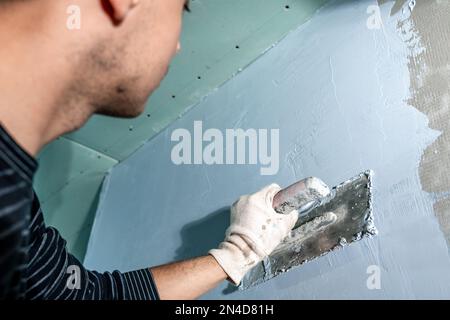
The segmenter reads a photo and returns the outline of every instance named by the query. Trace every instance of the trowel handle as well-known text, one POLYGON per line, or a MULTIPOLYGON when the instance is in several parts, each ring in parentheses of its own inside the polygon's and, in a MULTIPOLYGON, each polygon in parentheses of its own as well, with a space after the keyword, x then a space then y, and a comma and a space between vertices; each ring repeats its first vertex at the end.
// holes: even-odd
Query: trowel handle
POLYGON ((281 214, 288 214, 294 210, 297 209, 300 213, 305 212, 319 204, 324 198, 330 194, 330 189, 323 181, 317 178, 311 177, 300 181, 278 192, 273 199, 273 207, 275 211, 281 214))

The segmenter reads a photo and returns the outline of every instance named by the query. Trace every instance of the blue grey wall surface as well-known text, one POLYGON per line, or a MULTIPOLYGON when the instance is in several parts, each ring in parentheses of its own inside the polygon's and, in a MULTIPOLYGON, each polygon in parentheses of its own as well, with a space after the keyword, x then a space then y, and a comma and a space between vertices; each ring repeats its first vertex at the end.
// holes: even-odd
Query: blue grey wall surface
POLYGON ((118 269, 124 271, 161 264, 204 254, 221 241, 228 222, 228 206, 241 195, 255 191, 272 182, 286 186, 306 176, 318 176, 333 186, 367 169, 374 170, 374 213, 379 235, 336 251, 247 291, 237 291, 226 283, 203 297, 224 299, 311 298, 450 298, 450 262, 446 242, 433 211, 434 197, 422 190, 418 170, 423 151, 440 133, 429 128, 427 117, 408 104, 411 94, 409 60, 416 50, 404 41, 409 35, 398 31, 398 24, 410 14, 408 6, 391 17, 389 5, 381 6, 382 28, 369 28, 370 7, 375 1, 335 1, 318 12, 310 21, 293 32, 267 53, 206 98, 188 113, 147 143, 129 158, 114 168, 105 181, 85 260, 86 266, 100 271, 118 269), (175 144, 171 139, 172 132, 180 127, 192 131, 195 120, 203 121, 204 128, 280 129, 280 170, 275 176, 261 176, 259 165, 175 165, 171 160, 171 151, 175 144), (381 287, 372 291, 367 285, 368 271, 373 264, 381 270, 381 287))

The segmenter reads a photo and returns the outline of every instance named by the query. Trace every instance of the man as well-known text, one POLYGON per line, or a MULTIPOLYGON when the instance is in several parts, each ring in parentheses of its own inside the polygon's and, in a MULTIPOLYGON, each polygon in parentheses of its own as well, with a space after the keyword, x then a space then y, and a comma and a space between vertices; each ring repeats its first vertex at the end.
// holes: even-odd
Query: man
POLYGON ((186 0, 0 0, 0 243, 0 298, 51 299, 195 299, 226 279, 237 285, 246 272, 271 252, 293 227, 298 217, 296 210, 288 215, 278 215, 272 208, 272 199, 280 188, 272 184, 254 195, 241 197, 231 210, 231 223, 223 243, 206 256, 162 266, 125 273, 101 273, 85 270, 78 260, 67 252, 65 242, 56 230, 45 225, 38 200, 32 189, 33 176, 37 168, 35 156, 45 145, 61 135, 79 128, 95 113, 119 117, 134 117, 143 112, 145 103, 167 72, 169 63, 180 47, 178 41, 186 0), (82 11, 82 30, 75 32, 66 27, 67 7, 76 4, 82 11), (80 289, 72 289, 67 284, 69 275, 66 268, 74 264, 82 270, 80 289))

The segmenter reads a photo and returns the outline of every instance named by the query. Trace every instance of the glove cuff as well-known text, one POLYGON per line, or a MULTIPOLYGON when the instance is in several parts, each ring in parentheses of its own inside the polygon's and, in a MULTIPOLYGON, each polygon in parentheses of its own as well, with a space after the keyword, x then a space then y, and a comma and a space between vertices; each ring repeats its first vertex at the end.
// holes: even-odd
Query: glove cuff
POLYGON ((261 258, 247 245, 243 239, 237 236, 230 236, 233 237, 232 241, 225 241, 221 243, 218 249, 213 249, 209 251, 209 254, 213 256, 228 276, 231 282, 238 286, 245 274, 259 262, 261 261, 261 258))

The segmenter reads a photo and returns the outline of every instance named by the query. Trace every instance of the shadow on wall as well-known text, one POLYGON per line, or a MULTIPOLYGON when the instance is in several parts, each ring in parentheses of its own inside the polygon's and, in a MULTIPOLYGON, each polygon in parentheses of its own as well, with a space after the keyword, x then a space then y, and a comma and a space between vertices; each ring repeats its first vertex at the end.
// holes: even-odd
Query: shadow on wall
POLYGON ((198 220, 192 222, 183 227, 181 231, 182 244, 176 251, 175 261, 182 260, 205 255, 210 249, 215 248, 223 241, 226 229, 228 228, 230 221, 230 207, 224 207, 198 220))
MULTIPOLYGON (((70 179, 70 168, 74 159, 73 158, 73 151, 70 144, 62 143, 61 138, 58 138, 51 144, 45 147, 38 156, 37 159, 39 163, 39 169, 34 180, 34 188, 38 195, 39 200, 43 209, 46 209, 47 201, 48 203, 51 199, 52 207, 58 208, 63 204, 60 192, 63 188, 67 186, 70 179)), ((42 210, 47 224, 50 224, 57 218, 58 210, 42 210)))
POLYGON ((34 187, 41 203, 45 221, 48 226, 56 227, 66 241, 69 251, 81 261, 83 260, 95 215, 100 192, 100 185, 103 178, 106 165, 98 164, 93 161, 102 161, 95 152, 86 151, 81 147, 63 138, 59 138, 47 146, 38 156, 39 168, 34 183, 34 187))
MULTIPOLYGON (((225 233, 230 223, 230 207, 224 207, 198 220, 192 222, 184 226, 181 231, 182 244, 176 251, 175 261, 183 260, 205 255, 210 249, 215 248, 224 240, 225 233)), ((223 294, 230 294, 238 289, 234 286, 230 284, 223 292, 223 294)))
POLYGON ((71 253, 77 257, 81 261, 83 261, 86 253, 86 248, 87 248, 90 237, 92 226, 94 222, 96 214, 101 192, 101 188, 98 188, 93 201, 89 208, 87 215, 81 221, 79 229, 80 230, 71 240, 71 253))

